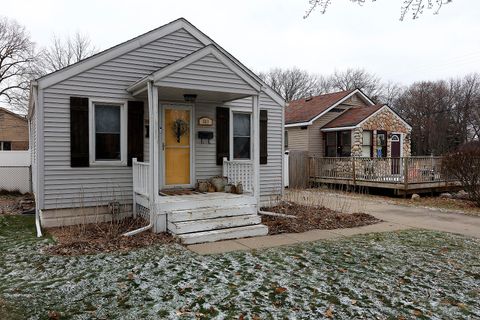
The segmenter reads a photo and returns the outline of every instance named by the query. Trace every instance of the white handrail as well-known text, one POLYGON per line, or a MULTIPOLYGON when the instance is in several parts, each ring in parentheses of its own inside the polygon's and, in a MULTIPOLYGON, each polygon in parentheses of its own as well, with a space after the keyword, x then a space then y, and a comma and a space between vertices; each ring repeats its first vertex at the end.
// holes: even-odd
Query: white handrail
POLYGON ((149 163, 139 162, 135 158, 132 160, 133 180, 133 188, 134 192, 147 197, 149 196, 149 185, 151 177, 150 176, 150 167, 149 163))
POLYGON ((253 165, 252 161, 246 160, 228 160, 227 158, 223 158, 223 176, 228 177, 228 182, 237 185, 240 181, 242 184, 245 192, 253 192, 253 165))

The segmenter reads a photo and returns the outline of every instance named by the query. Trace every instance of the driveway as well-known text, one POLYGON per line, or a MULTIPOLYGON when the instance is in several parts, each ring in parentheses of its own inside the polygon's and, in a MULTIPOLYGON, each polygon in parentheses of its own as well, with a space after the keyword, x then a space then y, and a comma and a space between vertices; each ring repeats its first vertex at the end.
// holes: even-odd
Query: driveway
POLYGON ((448 232, 480 238, 480 217, 461 214, 438 209, 398 205, 389 203, 385 201, 365 199, 361 196, 338 193, 331 193, 321 190, 307 190, 302 192, 302 198, 301 202, 309 203, 320 204, 332 209, 347 212, 365 212, 385 221, 415 228, 420 228, 432 230, 448 232))

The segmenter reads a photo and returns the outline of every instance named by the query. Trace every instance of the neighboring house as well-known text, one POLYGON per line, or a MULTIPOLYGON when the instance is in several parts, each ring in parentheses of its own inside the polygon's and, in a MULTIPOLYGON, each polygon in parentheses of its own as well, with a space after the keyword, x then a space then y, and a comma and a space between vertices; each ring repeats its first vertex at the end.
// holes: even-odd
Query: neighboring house
POLYGON ((179 19, 104 51, 71 66, 38 79, 32 87, 29 117, 35 152, 33 161, 34 189, 39 217, 43 226, 51 226, 107 220, 119 205, 125 205, 127 213, 142 214, 150 220, 150 227, 159 232, 167 230, 178 235, 187 243, 266 234, 268 229, 259 223, 258 208, 283 192, 283 150, 284 100, 252 72, 226 51, 184 19, 179 19), (232 183, 242 183, 245 194, 210 193, 202 194, 188 191, 200 180, 226 175, 232 183))
POLYGON ((29 140, 28 123, 26 117, 22 116, 3 108, 0 108, 0 151, 21 150, 28 150, 29 146, 29 140))
POLYGON ((285 122, 288 150, 306 151, 324 157, 405 157, 410 156, 410 140, 411 126, 407 123, 394 111, 386 105, 377 105, 359 89, 316 96, 290 102, 286 110, 285 122))

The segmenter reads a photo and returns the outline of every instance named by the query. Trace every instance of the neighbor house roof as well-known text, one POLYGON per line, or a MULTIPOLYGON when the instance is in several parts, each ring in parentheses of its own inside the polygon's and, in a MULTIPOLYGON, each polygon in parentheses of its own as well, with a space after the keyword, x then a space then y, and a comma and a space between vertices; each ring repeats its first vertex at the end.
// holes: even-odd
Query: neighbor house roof
POLYGON ((349 90, 326 94, 308 98, 291 101, 285 111, 285 122, 287 127, 310 125, 317 119, 325 113, 355 94, 359 94, 363 100, 372 105, 374 104, 360 89, 349 90))
POLYGON ((325 125, 322 129, 334 128, 349 127, 355 126, 373 114, 384 106, 382 103, 377 105, 361 107, 353 107, 349 109, 336 118, 325 125))

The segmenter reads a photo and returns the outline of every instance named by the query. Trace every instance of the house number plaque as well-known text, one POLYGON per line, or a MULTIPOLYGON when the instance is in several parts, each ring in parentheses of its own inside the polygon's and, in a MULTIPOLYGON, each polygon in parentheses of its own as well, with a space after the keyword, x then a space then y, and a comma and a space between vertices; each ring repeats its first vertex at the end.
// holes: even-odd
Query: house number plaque
POLYGON ((198 124, 202 126, 213 126, 213 119, 212 119, 208 117, 200 117, 198 120, 198 124))

